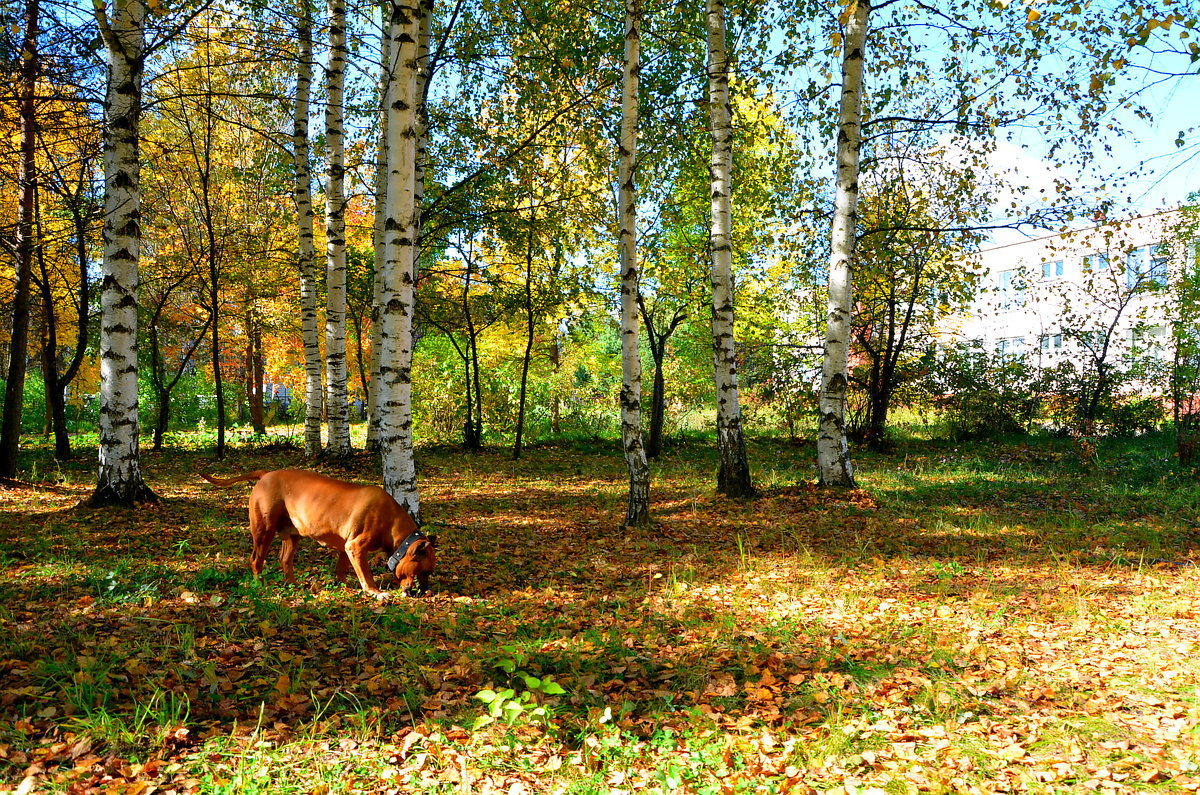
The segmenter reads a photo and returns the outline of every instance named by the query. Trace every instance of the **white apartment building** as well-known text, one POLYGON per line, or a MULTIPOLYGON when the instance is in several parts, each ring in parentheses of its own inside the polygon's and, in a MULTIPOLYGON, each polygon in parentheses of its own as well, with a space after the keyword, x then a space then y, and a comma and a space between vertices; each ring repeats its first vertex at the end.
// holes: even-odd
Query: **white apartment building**
POLYGON ((1066 360, 1085 361, 1107 343, 1107 361, 1116 363, 1120 357, 1148 356, 1167 359, 1172 308, 1166 287, 1177 270, 1194 262, 1194 245, 1181 245, 1177 239, 1180 211, 1172 210, 1059 234, 982 249, 973 259, 981 278, 979 294, 970 309, 956 320, 953 336, 1003 356, 1023 356, 1032 364, 1049 367, 1066 360))

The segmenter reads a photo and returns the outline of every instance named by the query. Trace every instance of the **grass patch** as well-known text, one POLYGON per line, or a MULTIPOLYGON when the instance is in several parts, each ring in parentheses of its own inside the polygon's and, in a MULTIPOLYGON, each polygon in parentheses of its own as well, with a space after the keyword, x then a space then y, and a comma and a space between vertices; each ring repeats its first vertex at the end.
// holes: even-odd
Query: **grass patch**
MULTIPOLYGON (((810 483, 812 448, 764 438, 749 440, 760 497, 741 503, 714 495, 712 442, 690 437, 671 444, 654 467, 654 528, 621 530, 625 477, 618 446, 604 438, 577 438, 531 448, 519 463, 502 451, 421 450, 423 509, 439 533, 439 566, 432 598, 379 602, 332 581, 333 555, 302 542, 295 586, 285 586, 273 559, 260 580, 249 574, 244 489, 214 490, 198 482, 199 454, 180 447, 152 457, 145 468, 165 503, 126 512, 77 508, 90 486, 90 464, 39 462, 39 484, 0 493, 0 787, 65 792, 148 786, 179 792, 545 791, 570 792, 933 791, 1185 790, 1197 783, 1200 669, 1194 661, 1200 486, 1172 469, 1166 436, 1100 442, 1094 457, 1082 463, 1067 440, 1026 438, 967 444, 904 438, 887 453, 860 452, 858 492, 822 492, 810 483)), ((288 445, 247 438, 230 470, 305 465, 288 445)), ((358 482, 378 481, 377 463, 364 455, 331 473, 358 482)))

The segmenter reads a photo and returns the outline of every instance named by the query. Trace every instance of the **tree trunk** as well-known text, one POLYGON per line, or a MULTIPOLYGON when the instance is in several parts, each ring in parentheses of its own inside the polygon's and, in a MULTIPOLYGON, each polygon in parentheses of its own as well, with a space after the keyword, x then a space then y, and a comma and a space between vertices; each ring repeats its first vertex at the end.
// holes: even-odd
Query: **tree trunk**
POLYGON ((210 127, 205 134, 203 161, 200 165, 199 173, 204 210, 204 220, 207 237, 207 250, 206 257, 208 264, 210 311, 209 315, 211 338, 211 361, 213 372, 216 409, 216 423, 217 435, 214 454, 218 461, 224 458, 226 447, 227 414, 224 391, 224 375, 222 371, 222 345, 220 331, 220 285, 224 243, 217 240, 214 217, 214 210, 211 202, 212 150, 213 134, 210 127))
MULTIPOLYGON (((46 265, 44 248, 39 247, 37 256, 39 277, 36 281, 42 302, 43 323, 42 348, 42 372, 47 406, 46 427, 47 435, 52 430, 55 436, 55 458, 61 462, 72 457, 66 423, 65 384, 60 375, 57 358, 59 349, 57 316, 54 310, 54 297, 50 272, 46 265)), ((86 335, 86 312, 79 333, 86 335)), ((40 209, 35 209, 40 238, 40 209)))
POLYGON ((651 413, 649 425, 649 437, 647 447, 647 458, 652 459, 658 459, 662 451, 662 442, 665 418, 665 378, 663 372, 663 360, 665 353, 665 339, 660 346, 652 345, 652 356, 654 360, 654 371, 652 379, 651 413))
POLYGON ((639 347, 638 299, 639 281, 636 236, 636 146, 640 66, 640 33, 642 21, 642 0, 626 0, 620 140, 618 150, 618 198, 621 340, 623 380, 620 395, 622 442, 629 478, 629 493, 624 526, 644 526, 650 524, 650 474, 641 434, 641 367, 639 347))
POLYGON ((160 346, 158 330, 168 290, 159 305, 155 307, 150 319, 148 334, 150 346, 151 378, 157 401, 156 423, 153 434, 153 449, 160 452, 163 448, 164 435, 169 429, 169 422, 171 411, 170 402, 171 394, 206 335, 211 317, 207 318, 204 324, 194 337, 181 358, 173 376, 168 381, 160 346))
POLYGON ((144 0, 114 0, 111 28, 103 6, 96 7, 96 17, 108 51, 108 88, 105 101, 105 217, 100 342, 100 413, 98 484, 89 502, 93 505, 130 505, 158 499, 141 478, 139 448, 137 338, 137 298, 140 237, 140 126, 144 56, 144 22, 146 7, 144 0))
POLYGON ((414 162, 414 225, 413 280, 414 290, 419 281, 419 269, 422 247, 425 174, 428 157, 428 118, 427 97, 431 75, 430 50, 430 38, 434 6, 433 0, 420 0, 418 7, 419 16, 417 43, 416 85, 414 89, 416 96, 416 128, 414 162))
POLYGON ((656 311, 649 311, 643 299, 639 294, 638 303, 645 326, 654 367, 650 417, 646 452, 649 459, 657 459, 661 454, 665 420, 665 378, 663 370, 666 348, 671 337, 680 324, 687 318, 686 312, 677 308, 666 328, 656 329, 655 320, 656 311))
POLYGON ((390 113, 387 101, 392 63, 390 31, 391 0, 383 0, 381 7, 382 16, 380 50, 380 76, 378 89, 380 106, 380 129, 376 149, 375 206, 373 230, 374 269, 372 291, 370 380, 371 386, 367 396, 367 419, 366 450, 379 452, 379 374, 381 343, 381 299, 383 286, 384 256, 384 226, 387 213, 386 191, 388 180, 388 128, 390 113))
POLYGON ((264 368, 262 348, 262 330, 260 321, 251 312, 246 321, 247 341, 248 339, 246 369, 247 399, 252 427, 255 434, 266 435, 264 396, 264 368))
POLYGON ((327 451, 335 457, 345 456, 351 452, 348 398, 346 346, 347 279, 345 237, 343 89, 347 52, 346 47, 346 9, 343 0, 329 0, 329 63, 327 73, 327 99, 325 113, 326 135, 326 206, 327 292, 325 336, 327 451))
POLYGON ((297 23, 298 65, 293 134, 293 151, 295 184, 294 195, 298 224, 298 264, 300 279, 301 325, 305 367, 305 455, 311 458, 318 455, 322 448, 322 426, 323 403, 321 377, 322 364, 319 339, 317 302, 318 290, 315 268, 314 219, 309 162, 310 145, 308 131, 310 98, 313 69, 312 38, 313 33, 310 0, 300 0, 301 7, 297 23))
POLYGON ((25 33, 22 46, 20 74, 20 132, 19 201, 16 237, 16 266, 10 346, 11 352, 5 387, 3 417, 0 423, 0 477, 13 478, 17 473, 27 356, 34 240, 34 213, 37 181, 35 93, 39 69, 38 41, 39 0, 29 0, 26 9, 25 33))
MULTIPOLYGON (((561 405, 557 386, 552 390, 551 399, 551 411, 550 428, 552 434, 559 434, 561 430, 561 405)), ((550 350, 550 358, 553 374, 558 375, 561 363, 561 345, 560 336, 556 327, 552 334, 550 350)), ((553 382, 558 383, 557 376, 553 382)))
POLYGON ((526 408, 528 376, 534 342, 535 322, 532 292, 532 277, 536 218, 533 194, 531 189, 529 224, 527 240, 526 263, 524 286, 524 305, 526 316, 526 346, 523 354, 517 419, 513 455, 514 461, 521 458, 524 424, 526 408))
MULTIPOLYGON (((49 273, 45 268, 43 252, 39 252, 39 260, 42 264, 42 287, 48 333, 44 361, 51 371, 46 375, 47 398, 50 408, 55 439, 55 458, 61 461, 69 459, 72 455, 69 433, 66 422, 66 389, 78 373, 87 352, 91 294, 88 271, 91 259, 87 233, 87 221, 82 204, 71 202, 70 209, 75 237, 75 249, 79 280, 79 290, 76 308, 76 339, 71 359, 63 371, 59 372, 57 357, 58 343, 57 324, 53 310, 53 298, 49 273)), ((81 180, 76 198, 80 199, 84 196, 83 180, 81 180)))
POLYGON ((826 338, 818 412, 818 464, 820 485, 853 489, 855 482, 845 423, 852 296, 852 269, 856 238, 862 91, 866 34, 871 0, 856 0, 849 10, 843 37, 844 47, 837 147, 837 179, 835 205, 831 236, 831 253, 828 281, 828 308, 826 338))
POLYGON ((734 295, 732 271, 731 209, 733 136, 729 91, 729 72, 726 45, 724 0, 707 0, 708 77, 712 146, 710 167, 711 207, 710 246, 713 308, 714 378, 717 405, 718 491, 728 497, 741 498, 752 496, 754 492, 750 476, 740 412, 734 332, 734 295))
POLYGON ((384 230, 384 262, 380 310, 381 339, 379 407, 381 413, 379 442, 381 450, 384 488, 420 522, 420 512, 412 434, 411 371, 414 300, 413 261, 415 250, 415 169, 417 46, 419 11, 414 0, 393 0, 389 24, 393 51, 391 78, 388 93, 388 152, 387 209, 384 230))

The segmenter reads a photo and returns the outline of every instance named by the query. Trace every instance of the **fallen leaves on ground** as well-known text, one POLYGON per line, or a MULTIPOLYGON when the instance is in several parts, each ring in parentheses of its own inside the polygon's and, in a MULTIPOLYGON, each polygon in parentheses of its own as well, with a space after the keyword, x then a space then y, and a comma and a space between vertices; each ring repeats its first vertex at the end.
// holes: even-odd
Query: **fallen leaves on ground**
MULTIPOLYGON (((567 790, 842 793, 1199 790, 1197 574, 1190 562, 1196 514, 1147 503, 1145 495, 1110 490, 1104 475, 1073 473, 1062 456, 1021 445, 1007 451, 1007 475, 954 469, 952 452, 926 464, 896 453, 865 464, 862 491, 832 494, 802 483, 768 487, 751 503, 714 497, 701 450, 682 451, 655 471, 655 527, 620 530, 625 484, 619 457, 540 447, 517 465, 501 454, 429 453, 422 477, 423 512, 440 534, 437 592, 427 599, 377 601, 331 581, 332 557, 305 541, 297 568, 301 587, 282 586, 276 567, 259 583, 246 572, 245 490, 214 490, 195 479, 196 457, 180 451, 148 462, 163 503, 121 512, 78 508, 89 489, 85 465, 55 488, 26 483, 0 492, 0 789, 94 793, 479 791, 510 794, 567 790), (499 720, 473 728, 499 696, 499 720)), ((275 453, 245 457, 231 470, 302 464, 275 453)), ((366 459, 328 473, 365 483, 377 477, 366 459)), ((1157 487, 1193 496, 1163 505, 1196 504, 1194 487, 1182 481, 1157 487)), ((759 461, 806 454, 772 446, 759 461)))

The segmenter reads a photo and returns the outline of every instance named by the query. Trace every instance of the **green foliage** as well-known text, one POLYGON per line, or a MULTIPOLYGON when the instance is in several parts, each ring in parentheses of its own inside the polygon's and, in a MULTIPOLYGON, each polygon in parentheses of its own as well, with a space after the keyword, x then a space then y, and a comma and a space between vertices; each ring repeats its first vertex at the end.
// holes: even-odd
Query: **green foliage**
POLYGON ((992 355, 978 346, 960 344, 939 352, 929 368, 924 390, 943 413, 950 437, 956 439, 985 437, 998 434, 1026 432, 1037 413, 1042 398, 1029 388, 1034 379, 1034 372, 1023 358, 992 355))
POLYGON ((568 694, 560 685, 548 676, 539 678, 521 669, 527 662, 527 657, 513 646, 505 646, 500 649, 506 654, 493 663, 496 668, 508 675, 509 680, 525 688, 518 693, 512 686, 494 690, 487 687, 474 695, 487 706, 487 711, 474 721, 473 730, 478 730, 499 720, 512 724, 519 720, 545 723, 549 719, 544 705, 545 699, 568 694))

